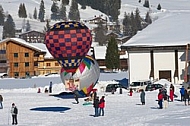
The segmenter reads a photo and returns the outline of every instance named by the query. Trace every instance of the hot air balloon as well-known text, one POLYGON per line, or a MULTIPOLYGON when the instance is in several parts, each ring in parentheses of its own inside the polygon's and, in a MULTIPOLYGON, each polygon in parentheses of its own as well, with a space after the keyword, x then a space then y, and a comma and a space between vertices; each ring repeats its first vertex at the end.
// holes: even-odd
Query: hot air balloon
POLYGON ((77 69, 74 74, 69 73, 62 68, 60 74, 61 79, 62 81, 65 85, 66 90, 72 91, 76 90, 76 87, 79 90, 84 90, 82 91, 86 94, 90 93, 90 92, 95 85, 98 80, 100 75, 100 71, 99 66, 96 60, 92 58, 93 57, 87 55, 82 61, 77 69))
POLYGON ((64 69, 65 71, 74 73, 78 67, 83 58, 85 57, 89 50, 92 42, 92 36, 90 31, 87 26, 81 23, 73 21, 68 21, 70 22, 60 22, 55 24, 46 32, 45 39, 45 43, 47 48, 51 54, 61 65, 64 69))

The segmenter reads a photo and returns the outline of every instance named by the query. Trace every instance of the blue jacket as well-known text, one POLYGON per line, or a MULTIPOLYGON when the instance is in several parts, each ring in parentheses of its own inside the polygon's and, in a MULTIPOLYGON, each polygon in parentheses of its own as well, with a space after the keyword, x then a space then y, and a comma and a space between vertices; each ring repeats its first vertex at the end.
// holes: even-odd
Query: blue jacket
POLYGON ((183 95, 185 94, 185 88, 183 87, 181 88, 180 89, 180 94, 183 95))

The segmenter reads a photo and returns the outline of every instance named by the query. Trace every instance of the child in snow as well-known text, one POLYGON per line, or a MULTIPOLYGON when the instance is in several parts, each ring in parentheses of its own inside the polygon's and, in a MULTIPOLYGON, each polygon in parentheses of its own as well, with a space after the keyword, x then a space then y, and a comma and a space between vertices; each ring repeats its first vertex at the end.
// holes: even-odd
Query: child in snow
POLYGON ((131 87, 130 89, 129 94, 129 96, 132 96, 133 91, 131 87))
POLYGON ((101 100, 100 98, 99 107, 99 115, 100 117, 102 112, 102 116, 104 116, 104 112, 105 102, 105 98, 104 100, 105 96, 102 96, 101 100))

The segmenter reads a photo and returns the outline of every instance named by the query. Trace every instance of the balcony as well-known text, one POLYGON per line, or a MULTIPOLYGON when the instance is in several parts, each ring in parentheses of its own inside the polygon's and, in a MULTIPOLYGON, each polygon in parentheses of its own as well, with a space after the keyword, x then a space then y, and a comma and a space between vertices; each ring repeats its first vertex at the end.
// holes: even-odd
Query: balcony
POLYGON ((10 65, 8 61, 5 63, 1 63, 0 61, 0 68, 6 67, 10 67, 10 65))

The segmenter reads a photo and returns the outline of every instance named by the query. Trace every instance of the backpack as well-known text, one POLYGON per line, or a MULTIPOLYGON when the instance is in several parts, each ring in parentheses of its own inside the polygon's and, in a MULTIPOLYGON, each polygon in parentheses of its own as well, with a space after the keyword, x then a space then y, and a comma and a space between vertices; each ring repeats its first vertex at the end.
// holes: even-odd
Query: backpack
POLYGON ((17 114, 18 114, 18 110, 16 106, 14 109, 14 113, 17 114))

